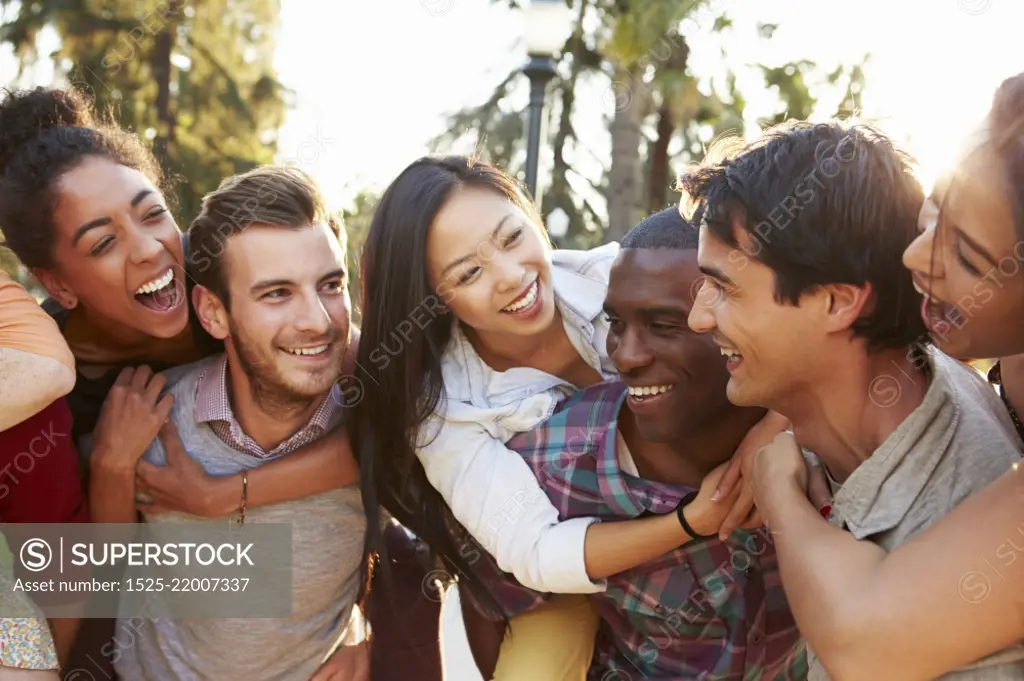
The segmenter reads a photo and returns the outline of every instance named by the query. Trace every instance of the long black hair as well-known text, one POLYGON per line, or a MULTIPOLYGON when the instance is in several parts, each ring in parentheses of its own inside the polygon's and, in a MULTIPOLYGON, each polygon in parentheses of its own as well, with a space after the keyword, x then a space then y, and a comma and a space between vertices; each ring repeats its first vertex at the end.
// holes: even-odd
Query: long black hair
POLYGON ((509 200, 539 223, 536 210, 513 178, 487 163, 461 156, 423 157, 406 168, 384 192, 374 214, 362 255, 361 272, 363 313, 358 358, 359 369, 367 374, 359 377, 365 388, 361 401, 354 408, 351 432, 361 471, 361 483, 368 524, 366 543, 367 569, 373 570, 373 558, 378 555, 386 571, 386 557, 380 527, 380 505, 427 544, 448 570, 448 584, 454 576, 467 587, 480 605, 495 607, 490 591, 471 569, 483 550, 456 520, 441 494, 430 484, 416 454, 417 443, 423 443, 425 422, 436 411, 444 392, 440 361, 452 336, 453 318, 445 304, 450 297, 430 283, 427 266, 427 238, 437 214, 458 190, 465 187, 485 189, 509 200), (410 323, 409 319, 429 319, 429 324, 410 323))

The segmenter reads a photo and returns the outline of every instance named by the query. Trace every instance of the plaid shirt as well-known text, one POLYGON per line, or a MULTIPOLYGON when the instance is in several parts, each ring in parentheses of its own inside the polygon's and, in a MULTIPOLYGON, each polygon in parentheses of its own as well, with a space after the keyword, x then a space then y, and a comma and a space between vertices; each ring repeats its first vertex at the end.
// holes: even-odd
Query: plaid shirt
MULTIPOLYGON (((775 550, 767 533, 736 532, 728 541, 710 540, 692 542, 655 560, 608 579, 607 592, 591 596, 603 620, 589 677, 593 681, 630 681, 634 679, 732 681, 806 679, 806 653, 782 589, 775 550)), ((514 437, 507 446, 523 455, 563 519, 584 516, 613 520, 673 512, 690 488, 639 479, 620 470, 616 448, 617 418, 627 396, 624 384, 608 381, 579 391, 562 403, 545 424, 514 437)), ((510 575, 501 575, 488 555, 481 571, 508 616, 536 607, 549 597, 519 586, 510 575)))
POLYGON ((223 356, 199 376, 196 389, 196 419, 198 423, 208 423, 216 435, 223 441, 239 451, 264 460, 288 454, 316 440, 339 423, 343 415, 343 402, 338 385, 333 384, 331 391, 306 425, 286 440, 267 452, 245 432, 235 417, 231 408, 226 385, 227 373, 227 356, 223 356))

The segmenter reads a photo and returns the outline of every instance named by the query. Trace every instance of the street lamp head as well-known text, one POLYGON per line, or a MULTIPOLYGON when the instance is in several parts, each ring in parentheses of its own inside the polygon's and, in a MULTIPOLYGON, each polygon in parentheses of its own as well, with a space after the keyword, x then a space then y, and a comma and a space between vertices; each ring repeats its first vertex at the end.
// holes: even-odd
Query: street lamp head
POLYGON ((570 32, 572 20, 565 0, 530 0, 525 10, 526 26, 524 36, 529 58, 522 71, 530 80, 530 97, 527 141, 526 184, 531 196, 540 205, 537 184, 537 175, 545 96, 546 84, 557 75, 557 65, 555 57, 563 48, 570 32))
POLYGON ((560 207, 556 207, 549 213, 546 224, 549 235, 555 239, 561 239, 567 234, 570 221, 568 214, 560 207))
POLYGON ((527 51, 530 55, 547 56, 555 55, 562 49, 571 31, 571 17, 570 10, 564 0, 531 0, 525 10, 526 20, 525 40, 527 51))

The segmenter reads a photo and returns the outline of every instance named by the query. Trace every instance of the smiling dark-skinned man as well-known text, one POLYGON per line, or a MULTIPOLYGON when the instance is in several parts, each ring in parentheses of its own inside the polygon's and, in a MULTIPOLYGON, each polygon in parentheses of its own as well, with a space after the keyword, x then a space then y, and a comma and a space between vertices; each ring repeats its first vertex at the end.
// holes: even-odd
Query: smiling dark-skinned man
MULTIPOLYGON (((765 534, 739 530, 723 541, 716 535, 732 504, 730 499, 710 500, 723 471, 750 429, 764 416, 764 409, 735 407, 727 400, 725 360, 714 343, 689 329, 686 323, 702 278, 697 266, 698 233, 674 208, 647 218, 625 237, 613 267, 604 308, 610 320, 608 351, 620 378, 580 390, 560 404, 546 423, 509 441, 508 446, 523 455, 563 519, 593 515, 607 521, 678 512, 691 540, 661 558, 607 579, 607 591, 591 596, 602 620, 588 677, 592 680, 726 678, 803 679, 807 671, 804 650, 783 593, 773 546, 765 534)), ((486 557, 477 563, 505 617, 528 611, 548 597, 523 588, 506 575, 499 575, 486 557)), ((477 640, 473 653, 482 667, 492 666, 501 632, 489 641, 477 640)), ((482 629, 485 606, 464 608, 468 629, 482 629)))

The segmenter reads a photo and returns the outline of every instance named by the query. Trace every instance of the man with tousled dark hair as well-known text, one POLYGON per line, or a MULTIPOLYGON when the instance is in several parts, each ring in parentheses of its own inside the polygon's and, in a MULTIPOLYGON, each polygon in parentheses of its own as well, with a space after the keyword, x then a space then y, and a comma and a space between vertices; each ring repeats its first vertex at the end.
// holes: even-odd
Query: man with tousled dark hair
MULTIPOLYGON (((824 124, 792 123, 773 129, 735 155, 686 172, 680 181, 700 227, 699 265, 705 282, 688 321, 692 329, 713 339, 727 358, 729 400, 737 405, 766 407, 790 419, 796 442, 819 457, 833 494, 829 522, 889 551, 907 542, 1020 460, 1020 441, 998 397, 977 372, 930 346, 921 314, 922 298, 901 258, 915 236, 924 193, 910 170, 910 159, 880 132, 867 125, 835 122, 824 124)), ((1015 646, 944 678, 995 681, 1024 678, 1024 648, 1015 646)), ((809 680, 826 681, 831 661, 810 653, 809 680)), ((806 494, 809 475, 801 476, 802 493, 806 494)))

